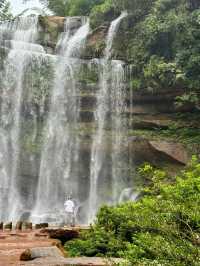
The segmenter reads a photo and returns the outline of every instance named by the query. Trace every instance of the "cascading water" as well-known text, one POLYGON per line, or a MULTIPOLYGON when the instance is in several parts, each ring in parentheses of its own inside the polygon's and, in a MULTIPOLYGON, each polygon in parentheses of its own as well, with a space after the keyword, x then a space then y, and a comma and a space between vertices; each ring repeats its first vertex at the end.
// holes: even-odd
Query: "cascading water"
POLYGON ((128 182, 127 181, 127 177, 129 177, 129 159, 126 151, 128 150, 127 131, 128 133, 128 121, 126 113, 127 105, 126 106, 127 93, 126 80, 125 67, 123 62, 115 60, 113 60, 111 65, 112 69, 111 76, 111 86, 110 84, 111 92, 111 108, 112 130, 112 194, 113 204, 117 204, 119 201, 119 196, 123 189, 127 186, 128 182))
MULTIPOLYGON (((65 19, 65 31, 61 33, 55 49, 56 55, 47 55, 43 46, 37 44, 40 40, 40 28, 37 17, 20 18, 0 25, 0 55, 7 53, 0 69, 0 100, 1 107, 0 122, 0 220, 25 220, 30 219, 34 222, 63 222, 63 203, 66 196, 71 194, 76 201, 78 213, 78 221, 84 223, 93 221, 99 206, 103 203, 114 204, 134 197, 132 192, 128 170, 127 139, 126 94, 126 67, 124 63, 118 60, 111 60, 113 44, 122 20, 128 14, 124 12, 118 18, 111 23, 107 37, 105 50, 103 59, 82 60, 80 55, 89 32, 89 23, 86 18, 74 17, 65 19), (94 111, 95 123, 86 114, 93 112, 93 107, 94 111), (93 83, 87 84, 90 77, 93 83), (86 128, 86 133, 82 132, 82 128, 86 128), (92 129, 93 135, 87 129, 92 129)), ((47 47, 47 51, 53 51, 51 47, 47 47)))
POLYGON ((112 54, 112 50, 114 38, 115 38, 119 28, 121 21, 128 15, 127 11, 123 11, 119 17, 113 21, 112 22, 109 29, 106 42, 106 46, 104 54, 105 59, 107 60, 111 59, 112 54))
MULTIPOLYGON (((97 108, 95 112, 95 120, 97 124, 97 128, 96 133, 93 138, 91 157, 90 189, 89 210, 88 221, 91 222, 94 218, 96 214, 97 210, 100 205, 105 199, 101 199, 100 192, 101 187, 99 183, 102 183, 100 179, 103 174, 102 169, 106 158, 105 145, 105 140, 106 136, 105 132, 106 128, 106 123, 109 113, 112 112, 110 105, 110 101, 112 81, 112 75, 115 71, 117 69, 117 75, 123 75, 123 68, 120 66, 119 68, 119 61, 117 64, 117 68, 115 66, 113 71, 112 64, 115 64, 110 60, 112 53, 112 49, 113 41, 116 35, 121 22, 123 18, 127 17, 127 12, 123 12, 118 18, 111 23, 108 33, 106 43, 104 58, 100 63, 103 69, 100 75, 100 88, 97 97, 97 108)), ((121 84, 117 83, 117 88, 113 88, 117 90, 117 89, 121 91, 121 84)), ((124 98, 120 99, 122 104, 124 103, 123 99, 124 98)), ((118 106, 120 102, 116 101, 116 105, 118 106)), ((109 179, 109 176, 106 177, 109 179)), ((116 92, 121 93, 122 92, 116 92)))
POLYGON ((37 221, 40 219, 53 219, 58 222, 60 217, 62 221, 63 209, 63 205, 66 195, 73 193, 73 196, 78 196, 78 183, 76 178, 78 166, 78 150, 77 125, 79 113, 79 105, 77 101, 76 81, 75 76, 80 66, 81 62, 78 58, 80 51, 89 32, 89 22, 82 18, 82 24, 74 34, 70 26, 73 25, 73 18, 66 18, 65 33, 61 38, 57 46, 60 50, 55 76, 54 84, 51 101, 50 109, 45 132, 45 140, 42 153, 38 187, 37 200, 34 212, 33 213, 33 218, 37 221), (60 209, 62 213, 58 213, 60 209))
POLYGON ((1 188, 3 191, 3 200, 7 210, 5 215, 5 210, 2 211, 1 216, 2 218, 4 214, 6 218, 17 217, 17 209, 20 205, 17 187, 18 166, 20 149, 19 145, 20 125, 21 120, 20 120, 22 96, 23 92, 23 81, 25 68, 30 58, 26 54, 24 50, 24 43, 26 43, 26 49, 30 48, 28 44, 35 40, 37 32, 37 16, 32 18, 26 19, 22 18, 17 20, 14 24, 10 25, 11 29, 14 30, 11 45, 11 49, 6 60, 5 65, 3 85, 3 101, 1 109, 2 118, 1 123, 1 140, 3 148, 3 152, 1 154, 1 161, 3 175, 1 178, 1 188))
MULTIPOLYGON (((8 54, 4 64, 4 68, 1 73, 1 78, 2 82, 1 87, 1 116, 0 139, 1 154, 0 155, 0 186, 1 190, 0 205, 0 218, 3 220, 12 220, 16 221, 24 211, 23 197, 21 189, 24 185, 20 172, 21 142, 22 137, 23 118, 23 110, 24 94, 27 94, 27 87, 30 92, 29 96, 34 93, 33 85, 31 86, 33 68, 33 64, 36 64, 38 69, 40 69, 41 64, 44 63, 44 55, 39 53, 44 53, 43 47, 34 43, 37 38, 37 31, 38 17, 17 18, 14 22, 5 23, 0 26, 1 45, 8 49, 8 54), (26 85, 27 76, 27 72, 30 72, 31 68, 31 74, 26 85), (8 36, 11 40, 5 40, 8 36)), ((41 82, 40 86, 42 87, 43 83, 41 82)), ((29 194, 30 190, 26 192, 29 194)))

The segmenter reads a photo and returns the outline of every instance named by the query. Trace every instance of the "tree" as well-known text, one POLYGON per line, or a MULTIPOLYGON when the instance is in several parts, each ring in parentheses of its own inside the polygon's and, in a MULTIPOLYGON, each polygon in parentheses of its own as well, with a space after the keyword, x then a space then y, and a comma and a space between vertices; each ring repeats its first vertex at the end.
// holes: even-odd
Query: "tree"
MULTIPOLYGON (((40 0, 40 1, 45 7, 46 8, 53 12, 55 15, 62 16, 76 16, 81 15, 85 16, 89 15, 91 10, 95 5, 101 4, 106 0, 55 0, 40 0)), ((28 2, 30 0, 24 0, 24 2, 28 2)))
POLYGON ((78 15, 84 15, 88 16, 90 13, 93 7, 97 5, 101 4, 106 1, 102 0, 68 0, 69 2, 69 15, 73 15, 71 16, 78 15))
POLYGON ((40 0, 41 3, 47 8, 55 14, 55 15, 64 16, 68 15, 69 9, 69 0, 40 0))
POLYGON ((199 236, 200 222, 200 214, 199 210, 200 202, 200 163, 195 155, 191 162, 185 170, 174 177, 169 177, 167 173, 160 169, 156 169, 147 163, 139 169, 139 175, 149 181, 149 185, 143 191, 143 198, 135 202, 129 202, 113 207, 104 206, 99 211, 96 222, 90 230, 82 233, 80 238, 66 243, 65 247, 71 256, 91 256, 124 257, 132 263, 124 265, 157 266, 161 265, 164 266, 200 266, 199 236))
POLYGON ((0 0, 0 18, 1 22, 3 20, 7 20, 12 18, 12 15, 10 9, 10 2, 6 0, 0 0))

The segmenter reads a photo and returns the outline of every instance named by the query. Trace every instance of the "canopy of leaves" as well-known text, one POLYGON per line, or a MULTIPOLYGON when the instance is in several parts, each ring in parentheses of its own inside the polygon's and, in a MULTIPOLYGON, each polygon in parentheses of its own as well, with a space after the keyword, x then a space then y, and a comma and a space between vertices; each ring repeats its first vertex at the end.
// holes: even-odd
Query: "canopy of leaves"
POLYGON ((173 180, 169 178, 165 172, 158 170, 147 164, 139 170, 139 173, 152 181, 150 187, 144 191, 145 195, 142 199, 135 203, 131 202, 115 207, 102 207, 98 214, 96 224, 92 227, 88 233, 84 233, 81 239, 65 243, 65 248, 73 255, 100 256, 123 257, 131 261, 131 265, 158 265, 195 266, 200 265, 200 168, 200 164, 195 156, 187 169, 177 176, 173 180))
POLYGON ((131 87, 134 89, 147 89, 149 90, 182 88, 186 90, 184 97, 178 99, 180 105, 185 102, 193 102, 199 109, 200 67, 199 59, 200 49, 199 41, 200 37, 200 0, 56 0, 42 0, 40 1, 57 15, 65 16, 82 15, 90 15, 91 28, 96 28, 102 24, 106 25, 120 14, 122 10, 127 10, 129 14, 128 22, 123 24, 127 26, 122 27, 119 36, 121 36, 118 41, 118 53, 120 58, 129 61, 132 65, 132 74, 131 87))
POLYGON ((61 16, 73 16, 80 15, 87 16, 89 15, 92 8, 96 5, 100 4, 104 2, 104 0, 55 0, 41 0, 41 3, 45 5, 45 7, 52 11, 55 14, 61 16))
POLYGON ((7 20, 12 18, 12 15, 10 9, 10 5, 9 1, 5 0, 0 0, 0 21, 7 20))
MULTIPOLYGON (((123 10, 128 10, 132 13, 139 18, 139 17, 143 16, 148 13, 150 9, 152 4, 156 0, 139 0, 141 1, 135 0, 93 0, 56 0, 58 1, 50 0, 40 0, 42 4, 43 4, 49 9, 56 15, 63 16, 72 16, 81 15, 86 16, 91 15, 92 18, 96 15, 100 15, 100 13, 104 14, 108 11, 114 10, 113 14, 117 15, 123 10)), ((112 21, 113 16, 109 17, 112 21)), ((102 16, 102 20, 106 18, 102 16)))

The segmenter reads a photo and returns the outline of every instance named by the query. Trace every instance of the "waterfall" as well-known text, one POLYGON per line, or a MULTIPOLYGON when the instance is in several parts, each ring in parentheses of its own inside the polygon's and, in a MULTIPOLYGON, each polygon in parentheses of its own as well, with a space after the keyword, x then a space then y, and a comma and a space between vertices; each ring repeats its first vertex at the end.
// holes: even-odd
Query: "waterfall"
MULTIPOLYGON (((116 35, 121 22, 123 18, 127 16, 127 12, 122 12, 122 14, 115 20, 111 24, 108 33, 106 41, 106 46, 103 60, 101 62, 103 68, 100 74, 100 88, 97 97, 97 108, 95 112, 95 120, 97 124, 97 128, 96 133, 93 138, 92 150, 91 154, 90 179, 90 189, 89 206, 89 210, 88 221, 92 222, 96 214, 98 208, 103 201, 105 201, 105 198, 101 199, 100 193, 101 187, 100 183, 103 182, 101 175, 103 175, 103 166, 105 162, 106 158, 105 144, 106 132, 106 122, 111 111, 110 102, 114 99, 110 99, 112 88, 111 90, 112 85, 115 85, 115 81, 112 81, 112 75, 115 71, 117 68, 117 72, 115 76, 118 75, 123 76, 123 69, 118 61, 116 66, 118 67, 114 66, 114 72, 112 65, 115 63, 110 60, 112 53, 112 48, 114 39, 116 35)), ((115 92, 121 94, 117 89, 121 91, 122 78, 119 85, 117 81, 117 88, 113 88, 115 92)), ((123 106, 123 99, 117 99, 121 101, 123 106)), ((117 100, 116 104, 118 107, 119 103, 117 100)), ((107 177, 108 181, 110 178, 108 175, 107 177)), ((113 128, 110 129, 114 130, 113 128)))
POLYGON ((42 152, 39 178, 37 200, 35 208, 33 212, 33 218, 37 221, 40 219, 51 219, 53 216, 57 222, 61 216, 62 221, 63 209, 63 205, 66 195, 72 194, 77 196, 78 183, 76 178, 78 166, 78 148, 79 142, 77 136, 77 122, 79 114, 79 104, 77 100, 76 76, 82 61, 78 59, 80 51, 89 32, 89 22, 84 18, 82 18, 82 25, 74 32, 71 28, 74 18, 66 18, 65 31, 58 43, 57 47, 60 51, 57 64, 51 100, 50 109, 44 134, 45 140, 42 152))
POLYGON ((24 43, 26 43, 27 52, 29 49, 29 44, 35 40, 37 32, 37 17, 33 17, 25 20, 23 17, 7 27, 14 31, 13 36, 12 35, 11 49, 7 57, 3 74, 3 87, 2 96, 3 100, 1 108, 1 145, 1 175, 0 184, 3 195, 1 198, 1 206, 5 206, 6 210, 2 207, 0 211, 1 212, 0 216, 6 219, 17 216, 17 209, 20 208, 20 204, 19 195, 17 187, 18 172, 18 168, 20 149, 19 141, 21 122, 21 106, 23 90, 23 83, 25 68, 29 61, 29 56, 24 49, 24 43))
MULTIPOLYGON (((21 17, 13 21, 0 25, 1 44, 8 53, 5 59, 1 73, 1 109, 0 146, 1 150, 0 155, 0 187, 1 191, 0 204, 0 219, 5 220, 12 220, 16 222, 27 208, 31 208, 31 204, 33 203, 34 191, 32 184, 33 180, 29 180, 21 175, 21 166, 26 162, 22 162, 22 157, 32 164, 33 154, 28 158, 21 150, 25 135, 34 135, 30 141, 34 146, 37 141, 36 139, 38 134, 37 129, 37 118, 36 102, 36 94, 35 83, 40 82, 40 90, 44 89, 48 82, 42 80, 41 68, 47 67, 51 60, 45 53, 43 47, 35 43, 38 36, 38 17, 21 17), (24 122, 24 113, 29 114, 29 124, 24 122), (27 133, 28 129, 27 125, 33 125, 33 132, 27 133), (39 77, 35 77, 36 72, 39 77)), ((40 103, 41 111, 44 105, 43 99, 39 99, 40 103)), ((32 168, 36 166, 34 164, 32 168)))
MULTIPOLYGON (((0 70, 0 220, 25 220, 29 219, 33 222, 47 222, 58 223, 63 221, 64 211, 63 204, 66 196, 71 195, 76 202, 78 222, 85 223, 92 222, 99 207, 104 203, 112 205, 129 198, 134 199, 134 192, 131 188, 128 160, 127 133, 128 129, 126 112, 127 88, 126 64, 118 60, 111 60, 113 44, 122 21, 128 14, 124 11, 118 18, 111 23, 107 34, 105 51, 102 59, 82 59, 81 53, 85 46, 85 42, 89 32, 89 22, 87 18, 82 17, 69 17, 65 19, 64 30, 59 36, 55 49, 47 49, 40 45, 42 33, 38 17, 17 18, 12 22, 6 22, 0 25, 0 48, 2 63, 0 70), (55 51, 54 55, 49 55, 46 51, 55 51)), ((45 33, 45 42, 50 37, 45 33)))
POLYGON ((110 84, 111 92, 110 94, 111 98, 111 108, 112 130, 112 198, 113 204, 117 204, 119 200, 119 196, 123 189, 128 183, 126 179, 129 175, 128 158, 127 152, 128 148, 128 141, 127 137, 128 127, 128 120, 126 115, 126 111, 127 105, 126 106, 127 93, 126 80, 125 67, 122 61, 113 60, 111 65, 112 69, 111 74, 111 86, 110 84))
POLYGON ((110 58, 112 54, 112 49, 114 38, 115 38, 119 28, 120 24, 122 20, 123 19, 128 15, 127 11, 123 11, 119 17, 113 21, 112 22, 109 29, 106 42, 106 46, 104 54, 106 60, 110 59, 110 58))

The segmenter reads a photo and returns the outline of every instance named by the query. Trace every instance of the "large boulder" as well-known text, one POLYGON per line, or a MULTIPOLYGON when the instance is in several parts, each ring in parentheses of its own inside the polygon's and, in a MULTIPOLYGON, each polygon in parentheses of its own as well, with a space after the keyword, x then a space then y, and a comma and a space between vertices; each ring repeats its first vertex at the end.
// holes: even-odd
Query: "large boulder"
POLYGON ((103 56, 103 52, 105 48, 105 41, 108 28, 107 26, 100 26, 90 33, 88 37, 87 36, 86 46, 83 52, 82 53, 82 58, 86 59, 99 58, 103 56))
POLYGON ((74 229, 75 230, 71 229, 62 229, 60 228, 56 229, 52 229, 48 228, 50 229, 44 229, 39 232, 45 234, 46 234, 51 238, 55 239, 59 239, 63 244, 67 241, 74 239, 74 238, 78 238, 79 236, 79 231, 74 229))
POLYGON ((186 165, 189 159, 189 157, 187 151, 183 145, 179 143, 164 141, 166 140, 153 141, 155 140, 149 140, 145 138, 139 137, 132 137, 129 141, 129 154, 131 154, 132 163, 136 165, 139 165, 145 162, 149 162, 150 163, 158 166, 163 163, 169 163, 177 165, 186 165))
POLYGON ((55 246, 51 247, 39 247, 28 249, 27 249, 21 254, 20 259, 22 261, 29 261, 37 258, 48 257, 58 258, 62 258, 63 256, 62 252, 55 246))
POLYGON ((173 160, 184 165, 186 165, 188 161, 188 155, 186 150, 182 144, 172 142, 162 141, 149 141, 150 145, 152 146, 154 150, 162 153, 168 156, 173 160))

